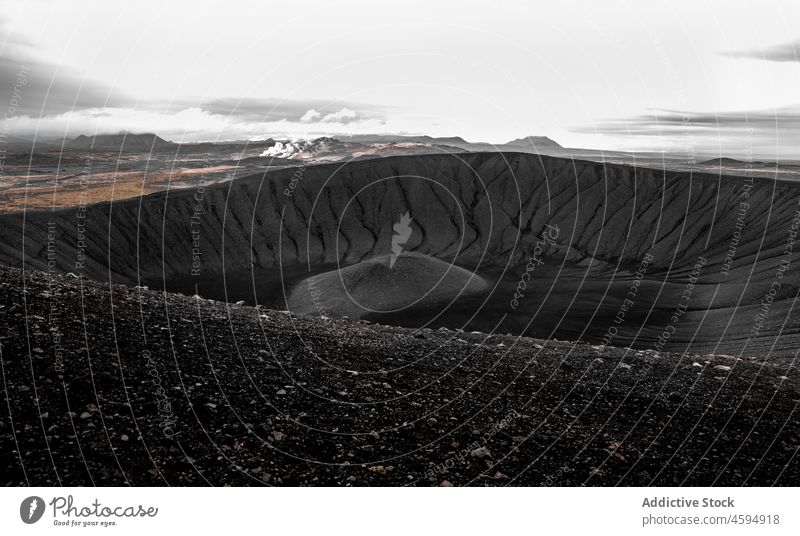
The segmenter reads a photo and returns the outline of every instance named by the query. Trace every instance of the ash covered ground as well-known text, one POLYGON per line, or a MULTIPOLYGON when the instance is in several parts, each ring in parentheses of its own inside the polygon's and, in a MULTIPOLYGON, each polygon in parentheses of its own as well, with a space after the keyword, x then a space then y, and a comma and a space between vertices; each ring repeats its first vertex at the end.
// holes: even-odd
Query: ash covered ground
POLYGON ((441 329, 413 329, 307 316, 87 280, 83 278, 0 267, 0 337, 4 410, 0 416, 3 485, 351 485, 355 486, 658 485, 797 485, 800 481, 798 406, 800 395, 792 360, 740 359, 721 355, 675 354, 441 329))

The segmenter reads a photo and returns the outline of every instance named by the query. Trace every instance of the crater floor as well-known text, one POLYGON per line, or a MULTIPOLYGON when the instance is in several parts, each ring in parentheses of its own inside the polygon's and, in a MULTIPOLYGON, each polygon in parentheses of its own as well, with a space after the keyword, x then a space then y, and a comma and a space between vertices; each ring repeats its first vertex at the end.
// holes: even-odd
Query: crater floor
POLYGON ((290 310, 302 314, 328 314, 340 317, 360 318, 372 314, 407 314, 414 308, 446 308, 460 298, 483 292, 489 285, 482 277, 460 267, 426 255, 411 252, 401 254, 393 260, 391 255, 383 255, 355 264, 306 278, 295 286, 288 301, 290 310))

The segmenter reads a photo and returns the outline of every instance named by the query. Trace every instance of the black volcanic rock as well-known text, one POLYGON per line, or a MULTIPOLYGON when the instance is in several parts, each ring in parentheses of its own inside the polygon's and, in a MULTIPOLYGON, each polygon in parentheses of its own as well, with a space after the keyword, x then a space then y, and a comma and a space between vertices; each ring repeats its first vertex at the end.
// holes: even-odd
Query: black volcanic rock
POLYGON ((25 272, 0 266, 0 339, 2 343, 3 403, 0 412, 0 481, 1 485, 57 486, 122 485, 437 486, 446 481, 457 486, 553 485, 590 486, 760 485, 797 486, 800 481, 800 421, 795 417, 800 388, 791 361, 753 362, 722 356, 644 352, 576 343, 437 330, 415 330, 304 316, 39 272, 25 272))

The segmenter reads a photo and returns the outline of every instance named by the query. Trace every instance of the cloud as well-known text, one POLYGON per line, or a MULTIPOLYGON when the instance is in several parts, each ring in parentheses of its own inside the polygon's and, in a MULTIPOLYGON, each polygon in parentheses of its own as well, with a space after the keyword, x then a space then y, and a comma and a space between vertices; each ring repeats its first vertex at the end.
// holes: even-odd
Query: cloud
MULTIPOLYGON (((291 100, 272 98, 222 98, 212 99, 188 98, 169 100, 134 101, 130 99, 109 99, 109 90, 90 86, 75 86, 69 78, 69 83, 62 84, 63 91, 57 92, 61 99, 54 99, 52 94, 36 95, 42 84, 26 82, 22 99, 27 106, 18 106, 14 117, 9 118, 6 128, 18 136, 34 135, 51 137, 72 136, 83 134, 118 132, 124 130, 136 132, 155 132, 162 136, 179 141, 204 141, 242 139, 286 138, 295 139, 317 136, 348 135, 367 133, 409 133, 405 128, 388 131, 387 118, 381 107, 362 107, 353 103, 343 107, 341 102, 332 110, 331 101, 311 100, 291 100), (30 104, 31 97, 35 102, 47 97, 48 105, 44 110, 30 104), (83 96, 76 101, 75 94, 83 96)), ((13 80, 17 73, 8 68, 4 79, 13 80)))
POLYGON ((153 132, 169 140, 182 142, 257 139, 311 139, 326 136, 349 136, 359 134, 419 134, 420 125, 418 120, 406 117, 360 116, 353 120, 346 120, 353 116, 349 112, 340 116, 345 122, 302 122, 297 117, 293 120, 269 118, 257 120, 247 116, 213 113, 196 106, 186 108, 165 110, 148 106, 144 108, 122 107, 103 107, 75 110, 45 117, 33 115, 18 115, 8 120, 8 129, 13 135, 23 136, 35 132, 44 137, 74 137, 81 134, 104 133, 113 133, 125 130, 133 132, 153 132))
POLYGON ((11 32, 8 18, 0 15, 0 115, 0 129, 16 136, 73 137, 80 134, 111 133, 125 130, 135 132, 153 132, 177 141, 206 141, 240 139, 297 138, 368 133, 420 133, 406 124, 392 128, 387 122, 387 114, 391 108, 348 101, 316 99, 285 99, 274 97, 181 97, 174 99, 140 100, 108 85, 91 79, 79 70, 57 65, 39 58, 35 44, 23 36, 11 32))
POLYGON ((676 150, 688 152, 721 152, 726 154, 743 156, 748 153, 760 155, 779 155, 785 158, 800 158, 800 103, 798 105, 769 110, 733 111, 715 113, 699 112, 686 112, 658 109, 651 113, 632 117, 600 121, 593 125, 573 128, 571 132, 598 134, 615 137, 630 148, 641 147, 651 150, 676 150))
MULTIPOLYGON (((206 112, 209 117, 217 117, 221 122, 253 124, 285 121, 309 123, 341 123, 354 121, 358 117, 375 117, 383 115, 383 108, 360 103, 317 99, 295 99, 244 97, 203 98, 199 97, 141 101, 117 89, 92 79, 75 69, 57 65, 39 58, 34 44, 22 36, 9 31, 9 20, 0 14, 0 110, 4 110, 13 102, 13 116, 42 119, 41 128, 52 133, 54 124, 63 124, 66 117, 70 117, 81 123, 102 121, 100 109, 109 108, 109 119, 122 119, 121 109, 131 109, 130 117, 147 117, 138 107, 159 112, 169 123, 169 117, 189 110, 206 112), (358 115, 355 109, 364 111, 358 115), (23 79, 19 84, 20 72, 23 79)), ((31 124, 26 120, 15 121, 18 126, 31 124)), ((37 129, 27 128, 26 134, 33 134, 37 129)), ((155 125, 145 130, 155 130, 155 125)))
POLYGON ((318 121, 321 116, 319 112, 314 109, 309 109, 300 119, 301 122, 307 123, 314 122, 318 121))
POLYGON ((321 122, 326 123, 346 123, 354 121, 358 118, 358 114, 354 111, 348 108, 343 108, 337 112, 333 112, 326 115, 321 119, 321 122))
POLYGON ((4 111, 11 101, 15 103, 13 115, 45 116, 63 113, 75 109, 95 108, 105 106, 125 106, 134 104, 134 99, 106 85, 86 77, 76 70, 56 65, 38 58, 35 53, 35 49, 29 41, 7 30, 8 22, 0 17, 0 35, 7 34, 7 40, 4 44, 0 58, 0 106, 4 111), (23 79, 21 84, 19 78, 23 79))
MULTIPOLYGON (((309 107, 310 101, 298 101, 275 98, 242 97, 244 98, 218 98, 198 101, 186 100, 180 100, 169 103, 170 107, 181 109, 188 107, 197 107, 213 114, 226 115, 251 121, 278 120, 294 120, 305 110, 309 107)), ((318 101, 313 101, 314 105, 318 101)))
POLYGON ((8 19, 0 17, 0 47, 0 111, 0 129, 12 135, 57 138, 98 133, 113 133, 121 131, 152 132, 176 141, 204 141, 277 138, 294 139, 336 135, 373 134, 419 134, 411 122, 386 118, 390 108, 354 102, 318 99, 293 99, 246 97, 181 97, 174 99, 139 100, 110 86, 86 77, 82 72, 40 59, 33 43, 21 36, 10 32, 8 19), (10 108, 14 109, 11 114, 4 113, 10 108))
POLYGON ((300 100, 275 98, 243 97, 229 97, 210 99, 178 99, 160 102, 151 102, 147 105, 175 112, 187 108, 196 107, 214 114, 230 116, 234 118, 250 121, 282 120, 308 122, 316 122, 325 115, 332 117, 331 122, 336 122, 332 118, 346 110, 350 113, 355 113, 350 109, 369 110, 371 115, 383 113, 383 108, 355 102, 329 101, 318 99, 304 99, 300 100), (329 112, 337 108, 341 108, 341 112, 329 112))
POLYGON ((59 114, 75 109, 82 109, 106 106, 122 106, 134 104, 135 100, 107 86, 83 77, 75 71, 54 66, 46 63, 18 58, 2 57, 0 61, 0 79, 4 82, 0 88, 0 103, 8 104, 14 92, 14 82, 20 73, 24 73, 25 83, 20 93, 20 105, 15 112, 20 115, 45 116, 59 114))
POLYGON ((736 51, 728 51, 720 52, 721 55, 736 58, 757 59, 778 62, 800 62, 800 39, 787 43, 783 43, 760 49, 755 49, 736 51))
POLYGON ((22 115, 12 118, 9 122, 10 131, 18 136, 36 132, 40 136, 58 137, 65 134, 68 138, 83 134, 120 132, 124 130, 134 132, 169 132, 174 139, 179 139, 184 135, 193 136, 202 131, 208 131, 208 138, 214 138, 213 133, 224 132, 228 121, 227 117, 210 113, 198 108, 189 108, 173 113, 123 107, 104 107, 73 110, 45 117, 22 115))
POLYGON ((691 112, 683 112, 676 110, 655 109, 652 114, 635 116, 630 118, 611 119, 592 126, 572 129, 577 132, 633 133, 643 135, 659 135, 666 130, 717 130, 721 128, 764 130, 773 130, 777 128, 795 128, 800 126, 800 105, 771 110, 733 111, 713 113, 691 112))

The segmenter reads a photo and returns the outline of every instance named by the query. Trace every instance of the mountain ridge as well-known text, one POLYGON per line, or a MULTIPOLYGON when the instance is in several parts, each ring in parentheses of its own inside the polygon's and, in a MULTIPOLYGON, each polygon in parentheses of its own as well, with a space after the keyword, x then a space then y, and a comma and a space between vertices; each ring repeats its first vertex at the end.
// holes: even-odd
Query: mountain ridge
POLYGON ((116 134, 99 134, 91 136, 80 135, 65 143, 65 148, 73 150, 96 151, 141 152, 158 152, 172 150, 179 145, 168 141, 153 133, 139 133, 121 132, 116 134))

